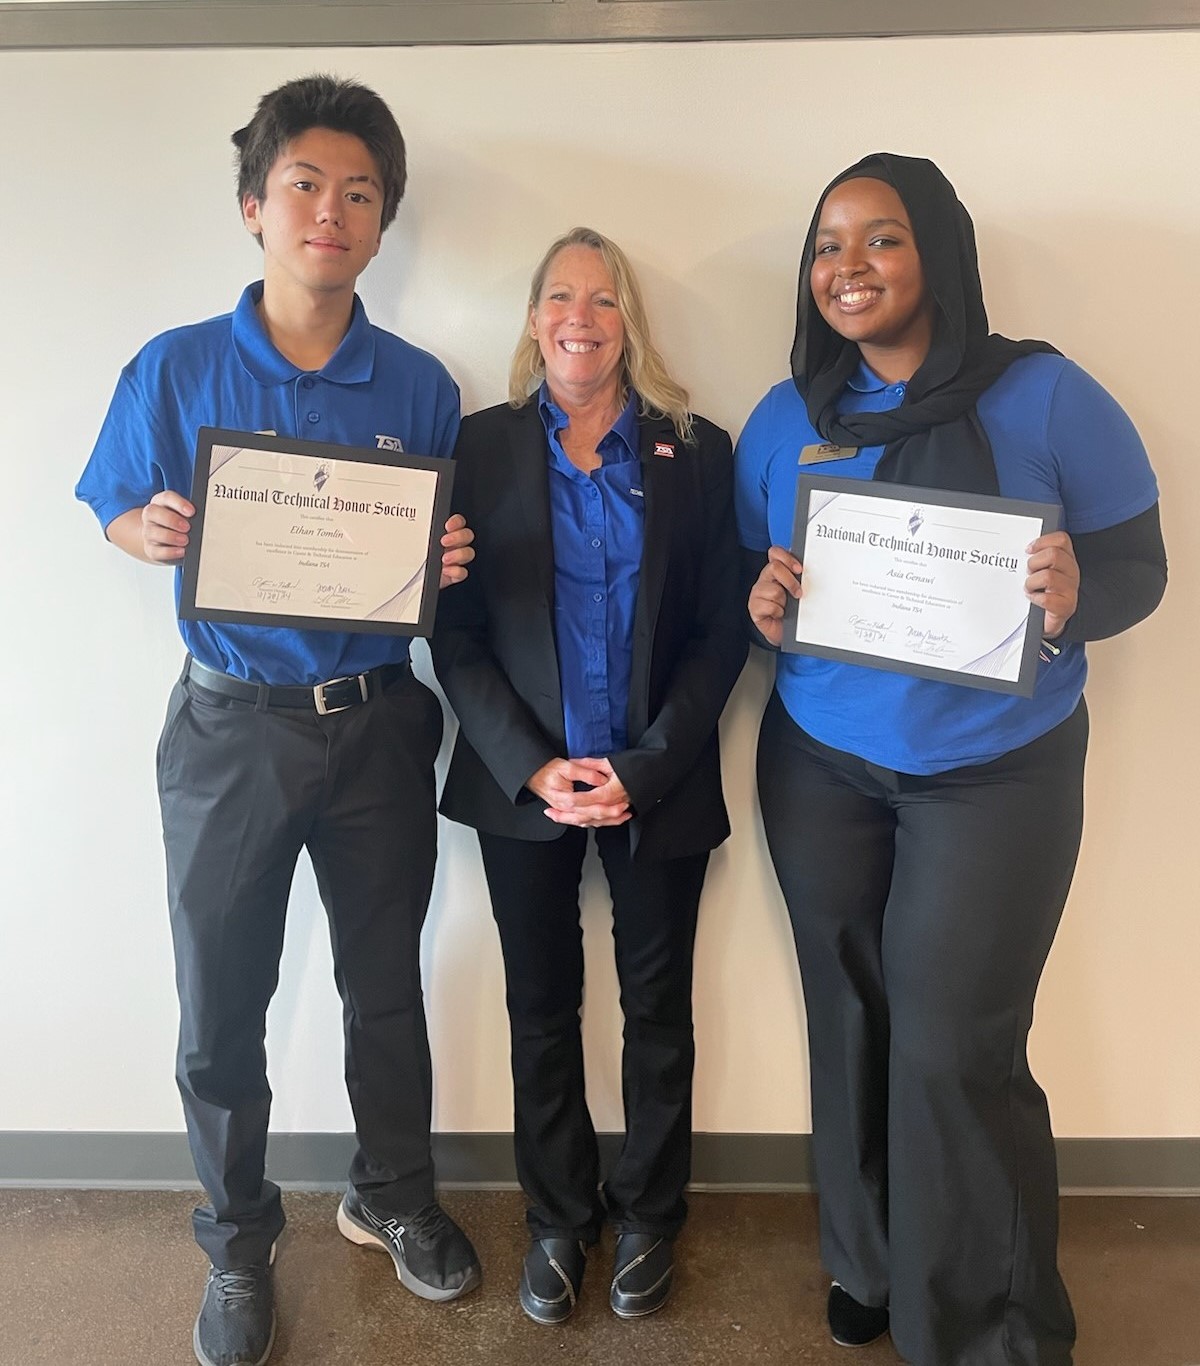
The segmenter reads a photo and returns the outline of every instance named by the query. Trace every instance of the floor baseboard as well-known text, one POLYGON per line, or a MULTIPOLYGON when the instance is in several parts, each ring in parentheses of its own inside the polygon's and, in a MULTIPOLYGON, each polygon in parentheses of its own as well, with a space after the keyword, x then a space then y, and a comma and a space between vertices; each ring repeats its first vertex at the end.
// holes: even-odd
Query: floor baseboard
MULTIPOLYGON (((150 1189, 187 1188, 196 1184, 185 1134, 167 1133, 0 1131, 0 1186, 150 1189)), ((1200 1195, 1200 1137, 1192 1138, 1066 1138, 1057 1140, 1060 1182, 1064 1193, 1200 1195)), ((693 1148, 693 1187, 716 1190, 806 1191, 814 1188, 810 1134, 696 1133, 693 1148)), ((334 1133, 276 1133, 268 1141, 268 1172, 281 1186, 302 1189, 340 1189, 354 1149, 353 1135, 334 1133)), ((510 1133, 439 1133, 433 1139, 439 1184, 453 1188, 506 1188, 516 1186, 510 1133)), ((600 1135, 602 1162, 610 1161, 622 1139, 620 1134, 600 1135)))

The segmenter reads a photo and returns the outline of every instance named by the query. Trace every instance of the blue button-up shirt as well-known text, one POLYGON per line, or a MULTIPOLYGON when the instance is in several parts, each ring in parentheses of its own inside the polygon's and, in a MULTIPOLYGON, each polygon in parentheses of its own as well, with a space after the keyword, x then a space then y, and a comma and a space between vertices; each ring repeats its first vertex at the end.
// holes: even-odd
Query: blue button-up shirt
POLYGON ((555 565, 555 621, 568 757, 600 757, 626 749, 634 619, 642 553, 644 508, 635 396, 631 396, 622 414, 596 448, 603 463, 589 475, 572 465, 558 436, 569 424, 568 416, 554 404, 544 384, 539 396, 539 413, 547 434, 550 513, 555 565))

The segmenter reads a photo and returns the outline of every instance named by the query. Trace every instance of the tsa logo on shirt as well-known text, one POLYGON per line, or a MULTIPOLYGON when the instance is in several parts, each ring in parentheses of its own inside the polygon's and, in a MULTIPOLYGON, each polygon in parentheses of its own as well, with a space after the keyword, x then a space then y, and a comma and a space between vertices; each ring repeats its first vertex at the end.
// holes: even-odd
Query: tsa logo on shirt
POLYGON ((404 448, 400 438, 384 434, 376 434, 377 448, 381 450, 403 453, 404 448))

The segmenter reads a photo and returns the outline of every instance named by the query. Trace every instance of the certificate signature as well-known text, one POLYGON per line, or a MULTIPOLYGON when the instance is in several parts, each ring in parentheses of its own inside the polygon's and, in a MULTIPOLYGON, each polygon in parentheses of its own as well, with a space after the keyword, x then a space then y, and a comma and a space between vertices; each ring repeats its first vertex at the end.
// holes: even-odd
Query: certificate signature
POLYGON ((894 626, 893 622, 884 622, 877 619, 867 619, 857 615, 853 615, 847 620, 855 638, 865 643, 869 644, 887 640, 894 626))
POLYGON ((282 580, 255 576, 251 581, 258 601, 272 605, 289 602, 298 586, 298 580, 282 580))
MULTIPOLYGON (((952 655, 954 648, 954 638, 946 631, 908 625, 902 629, 903 649, 912 654, 935 659, 942 659, 952 655)), ((877 645, 885 643, 892 639, 895 628, 895 622, 852 615, 847 621, 854 638, 864 645, 877 645)))
POLYGON ((955 647, 953 638, 946 632, 925 628, 908 627, 906 633, 906 646, 911 653, 925 657, 939 659, 950 657, 953 653, 955 647))

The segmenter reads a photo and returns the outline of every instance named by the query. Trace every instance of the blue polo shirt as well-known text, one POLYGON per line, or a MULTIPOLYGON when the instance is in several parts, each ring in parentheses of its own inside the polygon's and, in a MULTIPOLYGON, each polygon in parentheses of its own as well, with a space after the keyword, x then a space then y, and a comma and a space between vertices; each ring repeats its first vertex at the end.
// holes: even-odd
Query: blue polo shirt
POLYGON ((555 622, 568 758, 599 757, 626 749, 634 619, 642 553, 644 509, 635 397, 631 395, 625 409, 597 447, 603 463, 589 475, 570 463, 558 434, 570 424, 567 416, 552 400, 544 383, 537 408, 547 435, 549 498, 555 569, 555 622))
MULTIPOLYGON (((802 655, 778 654, 776 687, 791 718, 817 740, 888 769, 924 775, 992 760, 1039 737, 1067 718, 1078 703, 1086 676, 1085 648, 1068 644, 1050 663, 1041 662, 1034 696, 1027 699, 802 655)), ((1128 417, 1110 395, 1078 366, 1058 355, 1038 354, 1019 359, 979 399, 976 410, 991 443, 1001 496, 1060 505, 1063 529, 1075 535, 1114 526, 1147 510, 1157 501, 1157 486, 1142 443, 1128 417)), ((736 451, 735 493, 740 542, 761 553, 771 545, 790 545, 801 448, 823 440, 810 424, 796 386, 789 380, 772 388, 750 416, 736 451)), ((849 383, 839 408, 842 412, 885 411, 904 401, 905 384, 887 385, 863 364, 849 383)), ((820 466, 822 473, 870 480, 884 448, 862 447, 854 458, 820 466)))
MULTIPOLYGON (((459 424, 459 394, 453 380, 437 359, 369 322, 357 296, 347 334, 327 364, 316 372, 301 371, 270 343, 255 309, 263 293, 260 281, 245 289, 234 312, 163 334, 148 343, 123 370, 94 449, 75 491, 105 527, 124 512, 144 506, 154 494, 168 488, 191 498, 197 429, 205 425, 449 458, 459 424)), ((408 637, 181 620, 178 625, 188 650, 204 665, 243 679, 271 684, 311 684, 407 659, 408 637)), ((182 573, 177 568, 174 585, 178 604, 182 573)))

